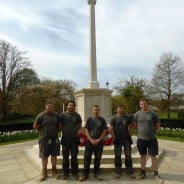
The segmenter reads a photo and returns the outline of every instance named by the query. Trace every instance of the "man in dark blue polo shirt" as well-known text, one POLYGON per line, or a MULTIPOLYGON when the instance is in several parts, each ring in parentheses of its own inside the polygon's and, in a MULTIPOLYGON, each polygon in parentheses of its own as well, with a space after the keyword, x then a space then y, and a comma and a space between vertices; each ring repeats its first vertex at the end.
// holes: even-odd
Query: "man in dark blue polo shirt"
POLYGON ((83 181, 87 179, 89 175, 91 159, 93 151, 94 153, 95 158, 94 163, 94 175, 98 180, 102 180, 103 179, 101 175, 100 174, 100 162, 103 150, 103 145, 104 145, 103 141, 103 137, 104 137, 107 131, 107 127, 106 120, 102 117, 100 115, 100 108, 98 105, 94 105, 92 108, 92 112, 93 116, 88 118, 85 126, 86 130, 87 142, 85 147, 84 160, 84 166, 83 175, 78 179, 81 181, 83 181))
POLYGON ((120 178, 121 174, 122 161, 121 157, 122 151, 122 146, 124 147, 125 161, 126 171, 128 175, 132 178, 135 178, 133 169, 132 165, 132 161, 131 152, 132 151, 131 147, 132 141, 130 131, 131 127, 133 127, 132 120, 132 118, 126 114, 125 115, 125 110, 123 106, 124 105, 118 105, 117 109, 117 114, 114 116, 112 118, 110 122, 110 131, 113 137, 114 143, 115 162, 115 168, 116 178, 120 178))

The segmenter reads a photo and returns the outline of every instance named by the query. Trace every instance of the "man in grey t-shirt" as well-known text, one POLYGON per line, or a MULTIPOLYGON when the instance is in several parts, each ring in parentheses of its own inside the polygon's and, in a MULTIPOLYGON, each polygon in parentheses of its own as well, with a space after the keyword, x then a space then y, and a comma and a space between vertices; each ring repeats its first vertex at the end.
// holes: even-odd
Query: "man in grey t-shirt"
POLYGON ((60 119, 59 114, 53 111, 54 107, 54 106, 53 102, 49 101, 45 103, 45 111, 38 114, 36 118, 34 123, 33 128, 39 131, 39 155, 42 160, 42 175, 40 179, 40 181, 44 181, 47 177, 47 167, 48 159, 49 155, 51 155, 52 173, 53 176, 58 177, 57 172, 56 166, 57 162, 57 158, 56 156, 60 155, 60 142, 58 138, 58 133, 60 130, 61 125, 60 124, 60 119))
POLYGON ((155 179, 161 178, 160 177, 158 174, 158 168, 157 164, 156 155, 158 155, 158 142, 156 136, 156 130, 160 128, 160 124, 157 116, 154 112, 150 111, 149 108, 148 101, 145 99, 141 99, 139 102, 140 107, 140 111, 136 112, 134 115, 134 122, 138 132, 138 137, 137 144, 138 150, 141 156, 140 163, 141 161, 141 171, 138 177, 140 179, 141 179, 145 178, 146 174, 145 169, 146 171, 146 159, 147 151, 151 157, 152 165, 152 166, 154 173, 155 179))

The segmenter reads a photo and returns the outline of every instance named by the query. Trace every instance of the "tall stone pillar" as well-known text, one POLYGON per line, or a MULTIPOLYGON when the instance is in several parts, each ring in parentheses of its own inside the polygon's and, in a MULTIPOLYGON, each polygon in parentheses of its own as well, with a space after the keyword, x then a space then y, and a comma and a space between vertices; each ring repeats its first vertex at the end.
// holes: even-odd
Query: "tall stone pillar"
POLYGON ((93 104, 94 105, 99 105, 101 110, 101 114, 109 123, 112 114, 111 103, 111 96, 112 90, 107 89, 103 88, 99 88, 99 84, 97 81, 97 76, 96 55, 96 46, 95 25, 95 8, 96 0, 88 0, 89 10, 89 73, 90 75, 88 88, 84 88, 76 91, 74 93, 76 104, 76 111, 80 114, 82 118, 84 123, 85 123, 88 117, 91 116, 91 112, 93 104))
POLYGON ((95 21, 95 8, 96 0, 88 0, 89 8, 89 67, 90 73, 89 88, 99 88, 99 83, 97 81, 97 74, 96 57, 96 38, 95 21))

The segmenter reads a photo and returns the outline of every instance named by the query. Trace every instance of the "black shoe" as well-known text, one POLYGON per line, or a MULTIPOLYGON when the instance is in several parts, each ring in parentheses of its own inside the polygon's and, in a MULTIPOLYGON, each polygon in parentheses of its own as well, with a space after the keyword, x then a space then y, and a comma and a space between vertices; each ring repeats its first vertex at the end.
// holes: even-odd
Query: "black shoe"
POLYGON ((100 174, 96 174, 94 175, 97 180, 102 181, 103 179, 103 178, 100 174))
POLYGON ((122 176, 118 173, 116 173, 115 176, 116 178, 120 178, 122 176))
POLYGON ((158 174, 154 176, 155 180, 160 184, 163 184, 164 183, 164 179, 158 174))
POLYGON ((72 174, 73 179, 78 180, 79 180, 79 175, 77 174, 72 174))
POLYGON ((79 177, 79 181, 82 181, 80 182, 87 180, 88 178, 88 176, 84 175, 83 175, 79 177))
POLYGON ((132 174, 128 174, 129 177, 133 179, 135 179, 135 177, 134 173, 130 173, 132 174))
POLYGON ((69 176, 70 175, 65 174, 63 175, 62 175, 61 179, 63 180, 67 180, 69 176))

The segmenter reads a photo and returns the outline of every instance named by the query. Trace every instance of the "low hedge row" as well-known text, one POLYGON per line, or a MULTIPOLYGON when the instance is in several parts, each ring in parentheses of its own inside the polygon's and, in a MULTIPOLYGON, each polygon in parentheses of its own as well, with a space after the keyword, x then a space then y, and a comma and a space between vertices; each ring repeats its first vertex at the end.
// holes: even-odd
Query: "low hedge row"
POLYGON ((184 119, 160 119, 161 127, 168 128, 175 128, 173 129, 179 128, 184 129, 184 119))
POLYGON ((0 123, 0 132, 12 131, 25 130, 32 130, 33 128, 33 123, 17 123, 13 124, 7 124, 7 125, 5 124, 1 125, 0 123))

